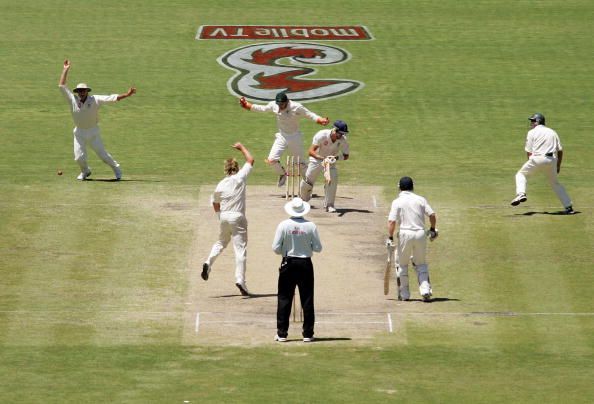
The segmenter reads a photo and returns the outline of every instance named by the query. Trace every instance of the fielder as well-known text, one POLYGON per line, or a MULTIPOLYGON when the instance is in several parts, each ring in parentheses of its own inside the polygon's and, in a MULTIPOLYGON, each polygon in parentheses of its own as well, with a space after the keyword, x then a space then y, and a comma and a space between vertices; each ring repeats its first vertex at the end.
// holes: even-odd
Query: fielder
POLYGON ((125 94, 99 95, 92 96, 88 94, 92 91, 85 83, 80 83, 71 91, 66 87, 67 75, 71 65, 69 60, 65 60, 59 82, 59 87, 63 95, 71 107, 71 111, 75 127, 73 131, 74 135, 74 158, 80 167, 81 171, 77 178, 79 180, 86 180, 91 174, 91 170, 87 162, 87 146, 88 144, 104 162, 111 167, 114 172, 115 179, 119 181, 123 175, 120 166, 105 149, 100 134, 98 111, 100 106, 107 103, 114 103, 130 96, 136 93, 136 89, 132 86, 125 94))
POLYGON ((349 133, 347 123, 341 120, 334 121, 333 129, 326 129, 318 131, 313 138, 312 144, 309 149, 309 163, 305 175, 300 184, 300 194, 303 200, 308 201, 311 199, 314 184, 319 175, 323 170, 325 179, 324 192, 324 207, 329 214, 337 212, 334 205, 336 196, 338 181, 338 174, 336 164, 338 159, 348 160, 349 156, 349 146, 346 134, 349 133))
POLYGON ((545 126, 545 116, 539 113, 536 113, 529 117, 530 125, 530 129, 527 134, 525 149, 528 160, 517 173, 515 178, 516 182, 516 196, 511 202, 511 206, 516 206, 523 202, 527 201, 526 191, 527 181, 527 177, 539 171, 543 172, 547 177, 551 186, 564 207, 566 214, 574 214, 571 200, 565 189, 559 182, 557 177, 560 171, 563 154, 562 146, 558 135, 554 130, 545 126))
POLYGON ((232 239, 235 253, 235 271, 236 285, 243 296, 249 296, 245 278, 247 250, 247 220, 245 215, 246 201, 246 181, 253 168, 254 160, 247 148, 240 143, 236 143, 232 147, 240 151, 246 160, 241 170, 237 161, 233 158, 226 159, 224 164, 225 178, 219 182, 211 198, 213 209, 219 216, 220 224, 219 239, 213 246, 207 259, 203 264, 201 276, 203 280, 208 281, 213 264, 232 239))
MULTIPOLYGON (((276 116, 278 132, 275 135, 275 139, 266 162, 279 174, 278 187, 284 186, 287 174, 280 161, 284 151, 288 149, 289 154, 303 160, 303 137, 299 127, 299 118, 305 117, 322 125, 328 125, 329 118, 323 118, 305 108, 302 104, 289 100, 286 92, 281 92, 276 95, 275 101, 272 101, 265 105, 261 105, 250 103, 243 96, 240 100, 240 104, 243 108, 251 111, 264 112, 273 112, 276 116)), ((302 171, 305 171, 305 164, 301 162, 302 166, 302 171)))
POLYGON ((436 227, 436 216, 433 210, 425 198, 413 193, 414 186, 411 177, 402 177, 399 181, 400 194, 392 203, 388 219, 388 238, 385 243, 390 247, 394 245, 394 235, 398 224, 398 233, 396 248, 396 268, 399 285, 398 300, 408 301, 410 297, 408 273, 409 262, 411 259, 417 274, 420 293, 424 301, 431 301, 432 291, 426 257, 426 233, 430 236, 431 242, 439 236, 436 227), (425 232, 425 216, 429 216, 430 226, 429 232, 425 232))

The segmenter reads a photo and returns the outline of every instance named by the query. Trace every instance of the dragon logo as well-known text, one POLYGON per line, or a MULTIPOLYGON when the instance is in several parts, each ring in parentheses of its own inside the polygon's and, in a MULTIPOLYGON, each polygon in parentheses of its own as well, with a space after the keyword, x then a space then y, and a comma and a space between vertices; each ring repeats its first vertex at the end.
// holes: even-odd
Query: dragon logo
POLYGON ((237 71, 227 84, 230 92, 234 95, 254 100, 267 101, 274 100, 277 93, 281 91, 286 91, 290 99, 301 102, 314 101, 342 96, 363 88, 363 83, 358 81, 339 79, 308 79, 302 78, 316 73, 315 69, 306 66, 313 66, 334 65, 346 62, 350 59, 350 54, 340 48, 310 43, 266 43, 247 46, 232 50, 220 57, 217 61, 225 67, 237 71))

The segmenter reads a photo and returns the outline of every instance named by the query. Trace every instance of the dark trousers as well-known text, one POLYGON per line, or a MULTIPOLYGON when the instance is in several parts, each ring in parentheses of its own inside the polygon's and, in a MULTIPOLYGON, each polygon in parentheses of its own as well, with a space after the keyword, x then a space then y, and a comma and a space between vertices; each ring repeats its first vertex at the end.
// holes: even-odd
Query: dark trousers
POLYGON ((303 337, 313 337, 315 320, 314 303, 314 274, 311 258, 306 258, 284 257, 279 269, 278 290, 277 321, 277 333, 279 337, 286 337, 288 333, 291 309, 296 286, 299 288, 299 292, 304 319, 303 326, 303 337))

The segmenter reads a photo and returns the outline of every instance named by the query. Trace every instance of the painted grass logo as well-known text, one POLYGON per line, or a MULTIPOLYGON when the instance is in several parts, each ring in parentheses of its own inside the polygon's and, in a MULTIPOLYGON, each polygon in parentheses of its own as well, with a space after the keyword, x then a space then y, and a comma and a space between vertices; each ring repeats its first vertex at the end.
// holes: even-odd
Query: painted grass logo
POLYGON ((251 100, 268 101, 273 100, 278 92, 286 91, 290 99, 301 102, 308 101, 316 101, 345 95, 363 88, 363 83, 358 81, 339 79, 303 79, 302 77, 314 74, 317 70, 307 66, 315 66, 334 65, 346 62, 350 59, 350 54, 344 50, 332 46, 310 43, 268 43, 246 46, 229 51, 217 60, 222 65, 237 72, 227 83, 230 92, 239 97, 243 96, 251 100))
POLYGON ((210 40, 214 39, 223 40, 235 40, 239 39, 246 40, 338 40, 342 41, 353 40, 368 40, 373 39, 368 29, 363 26, 279 26, 257 25, 202 25, 199 29, 195 38, 199 40, 210 40))

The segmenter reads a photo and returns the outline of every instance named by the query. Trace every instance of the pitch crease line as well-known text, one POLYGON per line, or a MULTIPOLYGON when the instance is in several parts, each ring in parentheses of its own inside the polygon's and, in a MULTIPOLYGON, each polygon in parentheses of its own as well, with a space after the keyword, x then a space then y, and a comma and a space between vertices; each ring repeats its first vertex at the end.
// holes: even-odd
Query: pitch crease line
POLYGON ((393 331, 393 325, 391 315, 390 313, 387 313, 388 324, 389 332, 392 333, 393 331))
POLYGON ((199 333, 200 321, 200 312, 197 312, 195 322, 195 333, 197 334, 199 333))

